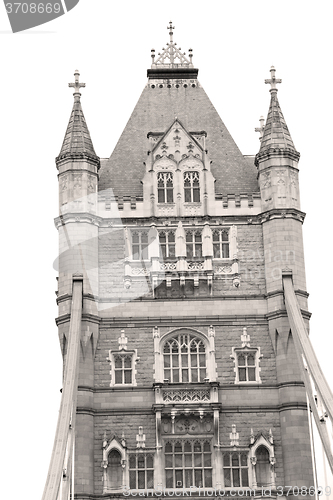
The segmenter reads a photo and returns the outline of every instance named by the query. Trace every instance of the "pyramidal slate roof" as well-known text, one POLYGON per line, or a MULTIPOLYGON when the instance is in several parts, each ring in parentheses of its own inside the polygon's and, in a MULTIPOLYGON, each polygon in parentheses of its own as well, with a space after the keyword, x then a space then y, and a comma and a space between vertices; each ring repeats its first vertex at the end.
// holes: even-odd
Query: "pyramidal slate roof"
POLYGON ((265 151, 271 148, 289 149, 296 151, 295 147, 288 128, 280 107, 276 93, 272 93, 269 109, 259 152, 265 151))
POLYGON ((216 194, 234 194, 258 192, 257 172, 253 160, 243 156, 204 90, 197 79, 198 69, 193 68, 191 48, 188 57, 181 53, 172 40, 173 28, 170 22, 170 42, 155 61, 155 50, 152 50, 152 65, 148 72, 148 81, 120 138, 108 161, 101 163, 99 186, 100 191, 112 188, 115 196, 143 197, 143 180, 149 147, 147 133, 165 133, 177 117, 189 133, 203 131, 207 132, 206 145, 211 163, 211 171, 216 180, 215 187, 216 194))
POLYGON ((147 134, 151 132, 165 133, 176 117, 182 122, 187 131, 191 132, 204 130, 207 134, 206 145, 211 162, 211 171, 216 180, 215 192, 218 194, 249 193, 258 191, 257 172, 253 164, 244 158, 205 92, 196 79, 187 85, 182 84, 177 87, 171 79, 170 83, 153 86, 148 82, 114 150, 106 164, 101 167, 100 173, 99 190, 103 190, 111 187, 116 196, 142 196, 142 180, 145 173, 145 168, 144 164, 147 160, 148 143, 147 134))
POLYGON ((64 139, 59 156, 60 157, 83 154, 97 158, 90 135, 85 119, 80 101, 74 103, 64 139))
POLYGON ((299 154, 296 150, 278 101, 276 84, 283 81, 275 78, 275 69, 272 65, 270 72, 271 71, 272 78, 264 82, 272 85, 270 90, 271 98, 266 123, 263 130, 263 134, 261 140, 261 144, 259 152, 256 157, 256 164, 258 163, 258 159, 270 152, 281 153, 281 152, 288 153, 295 157, 296 159, 299 158, 299 154))
POLYGON ((68 85, 75 88, 74 97, 74 103, 67 128, 62 146, 57 160, 70 157, 85 156, 95 161, 99 162, 99 158, 96 154, 93 145, 85 118, 83 112, 80 100, 81 95, 79 91, 80 87, 84 87, 86 85, 79 82, 79 74, 76 69, 75 76, 75 83, 68 85))

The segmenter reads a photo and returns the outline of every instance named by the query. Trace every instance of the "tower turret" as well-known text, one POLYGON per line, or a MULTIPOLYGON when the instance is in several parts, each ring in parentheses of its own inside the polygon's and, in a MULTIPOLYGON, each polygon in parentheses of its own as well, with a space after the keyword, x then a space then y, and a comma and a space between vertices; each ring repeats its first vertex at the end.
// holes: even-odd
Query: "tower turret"
POLYGON ((300 155, 296 150, 278 101, 276 84, 283 82, 275 77, 275 68, 271 67, 271 78, 264 82, 270 84, 271 100, 265 126, 258 129, 261 135, 260 149, 254 161, 258 169, 258 176, 261 195, 262 212, 259 216, 262 224, 264 249, 266 286, 267 294, 267 315, 270 334, 276 357, 277 380, 279 387, 281 435, 284 464, 288 464, 284 471, 286 484, 293 484, 301 479, 306 484, 311 485, 312 478, 310 445, 304 443, 309 443, 306 403, 306 395, 303 386, 302 377, 297 363, 292 331, 286 314, 282 278, 283 273, 292 274, 294 288, 302 310, 304 319, 308 320, 304 257, 302 231, 302 225, 305 214, 300 211, 298 175, 298 164, 300 155), (305 442, 300 446, 299 436, 303 437, 305 442))
MULTIPOLYGON (((56 160, 59 182, 59 217, 55 220, 59 235, 59 257, 58 300, 59 312, 57 320, 60 342, 64 358, 66 357, 72 304, 72 296, 73 276, 83 275, 83 303, 81 327, 81 349, 78 386, 94 386, 94 367, 93 363, 99 332, 97 317, 98 311, 96 300, 98 293, 98 242, 97 197, 98 173, 101 161, 95 152, 82 109, 79 90, 86 85, 79 82, 79 73, 76 69, 75 82, 68 85, 74 88, 74 102, 73 107, 60 153, 56 160)), ((82 437, 76 441, 75 450, 76 456, 90 457, 83 461, 76 479, 76 492, 81 493, 93 493, 93 468, 89 460, 93 453, 93 416, 88 414, 77 414, 76 426, 77 434, 82 437)), ((77 403, 78 407, 90 403, 86 401, 86 394, 79 389, 77 403)))

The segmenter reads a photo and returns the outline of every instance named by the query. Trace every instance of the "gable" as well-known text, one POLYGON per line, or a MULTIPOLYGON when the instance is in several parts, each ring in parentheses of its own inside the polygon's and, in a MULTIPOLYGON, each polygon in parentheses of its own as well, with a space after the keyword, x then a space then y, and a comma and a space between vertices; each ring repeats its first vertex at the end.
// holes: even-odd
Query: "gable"
MULTIPOLYGON (((143 193, 142 182, 145 172, 145 164, 149 147, 148 133, 152 132, 160 135, 160 139, 167 132, 176 117, 187 131, 204 131, 208 134, 205 140, 205 146, 208 152, 211 163, 211 170, 215 180, 215 194, 233 194, 259 192, 256 167, 250 163, 244 158, 200 84, 196 81, 191 85, 155 85, 147 84, 114 150, 106 164, 101 165, 100 173, 99 190, 104 190, 112 187, 115 196, 125 196, 142 197, 143 193)), ((199 143, 194 133, 192 137, 199 143)))

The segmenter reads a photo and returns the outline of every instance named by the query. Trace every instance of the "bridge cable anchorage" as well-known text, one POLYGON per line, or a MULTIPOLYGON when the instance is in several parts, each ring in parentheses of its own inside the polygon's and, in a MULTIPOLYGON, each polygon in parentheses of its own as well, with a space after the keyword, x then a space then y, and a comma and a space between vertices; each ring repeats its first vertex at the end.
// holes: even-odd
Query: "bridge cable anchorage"
POLYGON ((83 276, 73 277, 72 301, 68 345, 65 365, 64 380, 62 395, 55 438, 46 482, 42 498, 42 500, 68 500, 70 493, 74 499, 73 479, 75 424, 76 417, 77 397, 80 337, 81 333, 82 304, 83 290, 83 276))
POLYGON ((333 474, 333 457, 332 438, 328 426, 332 428, 333 422, 333 395, 325 378, 309 338, 295 293, 291 275, 283 275, 283 282, 285 302, 288 317, 291 328, 298 361, 311 409, 325 452, 328 462, 333 474))

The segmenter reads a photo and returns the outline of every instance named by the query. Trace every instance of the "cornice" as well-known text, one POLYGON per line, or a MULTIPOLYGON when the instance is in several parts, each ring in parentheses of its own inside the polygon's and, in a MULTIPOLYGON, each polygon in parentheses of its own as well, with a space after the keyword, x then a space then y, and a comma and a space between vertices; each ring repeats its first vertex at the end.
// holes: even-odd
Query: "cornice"
MULTIPOLYGON (((100 317, 91 314, 83 313, 82 316, 82 321, 88 321, 99 325, 100 323, 100 317)), ((68 313, 57 317, 55 320, 57 326, 70 322, 71 317, 70 313, 68 313)))
MULTIPOLYGON (((268 313, 267 316, 268 321, 269 321, 283 317, 288 317, 287 312, 285 309, 279 309, 268 313)), ((312 315, 309 311, 302 309, 301 310, 302 317, 306 320, 310 320, 310 319, 312 315)))
POLYGON ((276 208, 263 212, 262 212, 257 216, 260 223, 264 223, 276 219, 288 219, 292 218, 303 223, 306 215, 305 213, 295 208, 276 208))
MULTIPOLYGON (((304 387, 304 383, 301 381, 289 381, 287 382, 272 384, 267 384, 239 385, 231 383, 232 384, 220 384, 217 382, 206 383, 199 386, 199 384, 193 384, 197 387, 207 387, 218 386, 219 392, 232 391, 244 391, 246 392, 250 390, 256 391, 261 390, 278 390, 290 387, 304 387)), ((162 387, 176 388, 175 384, 168 385, 160 383, 152 383, 151 385, 143 386, 138 385, 129 387, 109 387, 111 386, 104 387, 78 386, 78 391, 86 392, 90 392, 94 394, 105 393, 112 393, 123 392, 127 393, 140 392, 147 392, 154 393, 155 387, 162 387)))
POLYGON ((285 148, 276 148, 272 147, 270 148, 265 150, 258 153, 255 157, 255 165, 258 166, 261 162, 266 161, 272 158, 288 158, 294 161, 298 162, 301 154, 294 150, 285 148))
MULTIPOLYGON (((210 410, 219 409, 220 414, 231 413, 257 413, 274 412, 278 413, 286 411, 301 409, 307 411, 307 404, 302 402, 295 401, 276 405, 257 405, 247 406, 231 405, 227 406, 220 403, 213 403, 208 405, 206 409, 210 410)), ((126 408, 121 407, 117 409, 95 409, 91 407, 77 407, 77 414, 93 416, 104 416, 127 415, 154 415, 156 410, 167 410, 167 405, 153 405, 149 408, 138 407, 126 408)), ((195 411, 196 408, 189 406, 186 409, 195 411)), ((200 408, 203 407, 199 403, 200 408)), ((170 406, 170 411, 173 409, 170 406)))

